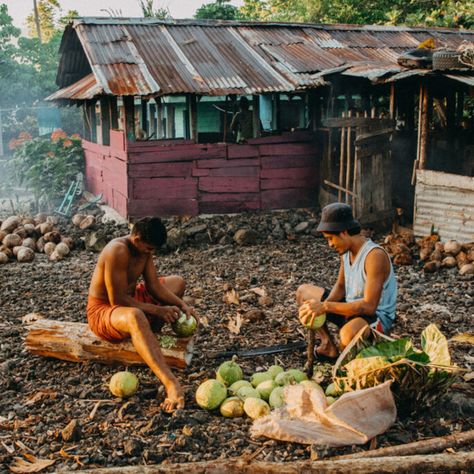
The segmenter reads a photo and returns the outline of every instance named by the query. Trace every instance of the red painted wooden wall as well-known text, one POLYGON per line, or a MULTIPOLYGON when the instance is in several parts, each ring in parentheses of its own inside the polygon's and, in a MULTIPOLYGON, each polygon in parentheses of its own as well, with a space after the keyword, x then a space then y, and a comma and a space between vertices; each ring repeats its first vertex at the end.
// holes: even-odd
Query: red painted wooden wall
POLYGON ((201 213, 223 213, 250 210, 316 206, 317 202, 319 182, 319 149, 310 132, 298 132, 275 137, 252 139, 246 145, 226 144, 197 144, 187 140, 136 142, 125 142, 123 132, 111 130, 111 146, 105 146, 83 141, 86 160, 86 181, 88 189, 95 194, 103 193, 105 201, 122 215, 128 217, 139 217, 149 215, 195 215, 201 213))

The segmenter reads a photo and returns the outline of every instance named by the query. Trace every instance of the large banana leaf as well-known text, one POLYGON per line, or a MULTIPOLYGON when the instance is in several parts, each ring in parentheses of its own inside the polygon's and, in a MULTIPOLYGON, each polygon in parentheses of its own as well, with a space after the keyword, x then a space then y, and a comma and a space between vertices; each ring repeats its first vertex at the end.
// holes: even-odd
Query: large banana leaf
POLYGON ((429 356, 426 353, 414 350, 411 340, 405 338, 392 341, 379 343, 373 346, 370 346, 364 349, 357 355, 357 359, 372 357, 384 357, 390 362, 395 362, 404 359, 412 360, 419 363, 426 364, 430 362, 429 356))
POLYGON ((449 351, 447 339, 439 330, 435 324, 431 324, 423 330, 421 337, 421 345, 424 352, 428 354, 429 358, 431 364, 448 367, 452 365, 449 351))

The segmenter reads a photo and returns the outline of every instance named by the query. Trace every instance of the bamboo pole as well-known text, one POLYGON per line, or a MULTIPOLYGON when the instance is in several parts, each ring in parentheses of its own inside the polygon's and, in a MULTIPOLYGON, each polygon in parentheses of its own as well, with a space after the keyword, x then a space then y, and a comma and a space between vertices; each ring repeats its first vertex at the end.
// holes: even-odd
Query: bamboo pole
POLYGON ((418 115, 417 134, 417 149, 416 158, 413 165, 413 168, 411 184, 414 185, 416 181, 416 171, 419 167, 420 157, 421 130, 422 113, 423 105, 424 88, 422 83, 420 84, 419 99, 418 115))
POLYGON ((394 119, 395 117, 395 85, 393 82, 390 86, 390 92, 389 111, 389 115, 391 119, 394 119))
MULTIPOLYGON (((340 187, 338 194, 338 201, 341 202, 342 200, 342 193, 341 189, 343 188, 344 184, 344 161, 345 139, 345 127, 342 127, 341 130, 340 154, 340 158, 339 179, 338 184, 340 187)), ((344 119, 345 115, 345 112, 342 112, 342 116, 344 119)))
POLYGON ((426 165, 427 157, 427 146, 429 130, 429 93, 428 89, 426 85, 424 85, 424 91, 422 105, 421 123, 420 128, 421 128, 420 143, 419 169, 425 169, 426 165))

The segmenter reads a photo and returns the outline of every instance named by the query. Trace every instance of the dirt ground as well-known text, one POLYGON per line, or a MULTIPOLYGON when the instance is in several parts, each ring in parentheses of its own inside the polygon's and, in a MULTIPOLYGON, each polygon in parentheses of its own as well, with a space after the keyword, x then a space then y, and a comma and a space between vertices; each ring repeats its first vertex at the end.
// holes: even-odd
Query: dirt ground
MULTIPOLYGON (((48 318, 84 322, 88 285, 98 254, 84 250, 75 251, 65 260, 53 263, 43 254, 37 254, 35 262, 27 264, 10 263, 0 266, 0 382, 2 389, 0 400, 0 473, 5 472, 15 456, 30 453, 42 459, 55 459, 55 464, 43 472, 144 464, 189 462, 254 455, 255 460, 284 462, 309 459, 312 447, 249 437, 249 418, 225 419, 217 414, 199 409, 193 395, 200 382, 212 376, 221 361, 208 357, 216 351, 255 347, 302 340, 306 336, 296 318, 295 291, 300 283, 309 282, 330 287, 335 280, 339 258, 309 229, 281 239, 281 230, 315 218, 310 215, 285 213, 254 216, 248 221, 246 216, 230 217, 207 221, 207 230, 200 239, 190 232, 194 240, 188 245, 156 256, 156 265, 160 275, 178 274, 184 276, 199 315, 209 321, 196 337, 196 353, 190 367, 177 374, 187 391, 185 409, 172 415, 163 414, 158 407, 164 392, 148 368, 132 368, 141 382, 136 396, 126 400, 115 399, 107 389, 107 383, 116 369, 98 364, 78 364, 31 356, 22 347, 23 330, 21 319, 27 313, 38 312, 48 318), (230 238, 244 223, 256 230, 256 244, 239 246, 230 238), (239 335, 230 331, 228 324, 251 309, 261 309, 266 317, 250 323, 244 318, 239 335), (71 420, 77 420, 81 430, 74 441, 64 442, 60 433, 71 420), (230 305, 223 301, 225 289, 234 288, 241 299, 238 305, 230 305), (264 289, 269 298, 260 302, 253 288, 264 289), (103 400, 92 418, 91 413, 99 400, 103 400)), ((474 293, 474 279, 470 276, 460 277, 455 269, 425 275, 417 264, 396 268, 399 287, 397 317, 392 336, 409 336, 419 345, 419 333, 431 322, 435 322, 447 337, 472 330, 474 293)), ((401 420, 377 439, 378 446, 388 446, 471 429, 474 425, 473 388, 460 379, 444 401, 414 417, 401 420)), ((305 351, 296 351, 239 360, 247 376, 276 362, 287 368, 304 366, 305 351)), ((451 355, 458 365, 471 371, 474 364, 474 347, 466 344, 450 343, 451 355)), ((341 454, 368 448, 363 446, 328 450, 328 454, 341 454)))

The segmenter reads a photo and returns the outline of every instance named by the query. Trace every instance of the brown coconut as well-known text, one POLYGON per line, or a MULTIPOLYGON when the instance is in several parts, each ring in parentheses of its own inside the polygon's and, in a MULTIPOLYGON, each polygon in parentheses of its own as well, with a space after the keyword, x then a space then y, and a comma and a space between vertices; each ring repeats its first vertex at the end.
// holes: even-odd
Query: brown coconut
POLYGON ((47 218, 47 215, 43 213, 40 213, 35 216, 34 220, 37 225, 46 222, 47 218))
POLYGON ((10 233, 19 226, 21 221, 19 217, 17 216, 10 216, 4 221, 3 222, 0 228, 0 230, 10 233))
POLYGON ((50 260, 53 261, 59 261, 63 259, 64 257, 55 250, 56 251, 53 251, 49 257, 50 260))
POLYGON ((459 269, 464 265, 470 263, 466 253, 460 251, 456 256, 457 265, 459 269))
POLYGON ((0 245, 0 252, 1 252, 8 256, 7 257, 11 258, 13 257, 13 253, 11 249, 5 245, 0 245))
POLYGON ((438 271, 441 265, 440 262, 436 261, 429 261, 423 266, 423 270, 427 273, 432 273, 438 271))
POLYGON ((46 242, 44 241, 44 237, 40 237, 36 242, 36 247, 38 252, 43 252, 46 242))
POLYGON ((22 248, 21 244, 20 246, 17 246, 13 247, 12 251, 14 256, 16 257, 18 253, 18 251, 22 248))
POLYGON ((15 234, 7 234, 2 241, 3 244, 10 248, 21 245, 22 239, 19 235, 15 234))
POLYGON ((444 243, 442 242, 436 242, 435 245, 435 251, 437 251, 441 253, 444 253, 444 243))
POLYGON ((453 256, 457 256, 461 250, 461 244, 458 242, 454 240, 450 240, 445 243, 444 247, 444 251, 445 253, 453 256))
POLYGON ((0 243, 2 242, 6 235, 8 235, 8 233, 4 231, 0 231, 0 243))
POLYGON ((24 239, 22 243, 22 246, 30 248, 34 251, 36 251, 36 243, 34 239, 27 237, 29 238, 24 239))
POLYGON ((0 264, 2 264, 7 263, 9 259, 7 255, 5 253, 1 252, 0 253, 0 264))
POLYGON ((13 233, 18 235, 23 239, 27 237, 28 235, 24 227, 22 226, 18 226, 13 232, 13 233))
POLYGON ((474 262, 474 248, 470 248, 472 249, 468 250, 467 255, 468 259, 470 262, 474 262))
POLYGON ((30 224, 34 227, 36 224, 33 218, 30 218, 26 217, 28 218, 23 218, 21 222, 21 223, 24 227, 26 224, 30 224))
POLYGON ((46 242, 44 246, 44 253, 49 256, 54 252, 56 245, 55 243, 51 242, 46 242))
POLYGON ((73 250, 74 246, 74 240, 70 237, 62 237, 61 242, 66 244, 69 248, 71 250, 73 250))
POLYGON ((432 261, 442 262, 443 259, 443 255, 441 251, 435 249, 431 255, 429 260, 432 261))
POLYGON ((50 215, 48 217, 47 215, 46 222, 47 222, 53 225, 53 226, 58 224, 59 220, 58 216, 50 215))
POLYGON ((18 262, 30 262, 34 260, 35 256, 35 252, 31 249, 27 247, 21 247, 18 252, 17 254, 17 258, 18 262))
POLYGON ((43 235, 45 242, 53 242, 56 244, 60 242, 61 242, 61 236, 59 232, 57 231, 52 231, 47 233, 43 235))
POLYGON ((72 218, 72 223, 77 226, 79 226, 84 218, 87 217, 83 214, 75 214, 72 218))
POLYGON ((47 222, 44 222, 38 225, 37 229, 39 228, 40 233, 43 235, 53 231, 53 226, 52 224, 47 222))
POLYGON ((441 266, 445 268, 452 268, 456 266, 457 264, 456 258, 450 255, 446 257, 442 260, 441 266))
POLYGON ((460 275, 473 275, 474 273, 474 264, 471 263, 463 265, 460 269, 459 272, 460 275))
POLYGON ((85 230, 91 227, 95 224, 95 217, 92 215, 88 215, 81 221, 80 226, 79 224, 80 229, 85 230))
POLYGON ((434 244, 432 245, 427 245, 423 247, 420 248, 420 253, 419 253, 421 261, 427 261, 434 250, 434 244))
POLYGON ((411 254, 412 253, 402 253, 395 255, 393 259, 394 264, 399 265, 409 265, 413 263, 413 258, 411 254))
POLYGON ((35 225, 30 223, 27 223, 23 226, 28 236, 34 236, 36 233, 35 229, 35 225))
POLYGON ((64 257, 70 253, 70 250, 67 244, 61 242, 56 245, 55 252, 56 252, 62 257, 64 257))

